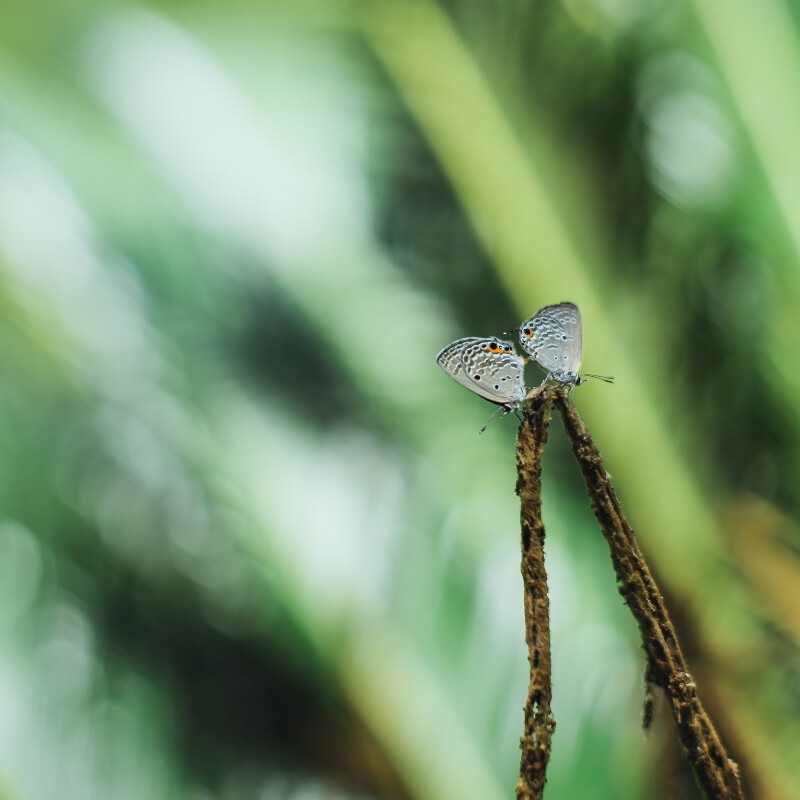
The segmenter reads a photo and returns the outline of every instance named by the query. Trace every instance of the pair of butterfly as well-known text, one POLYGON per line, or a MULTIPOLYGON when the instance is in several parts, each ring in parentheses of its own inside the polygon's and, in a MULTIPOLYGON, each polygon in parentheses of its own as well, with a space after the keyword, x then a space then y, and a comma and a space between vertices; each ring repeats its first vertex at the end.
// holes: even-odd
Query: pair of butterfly
MULTIPOLYGON (((582 327, 580 314, 576 305, 568 301, 542 308, 518 329, 520 344, 530 358, 523 358, 516 353, 511 343, 494 337, 486 338, 469 337, 457 340, 446 347, 437 355, 437 362, 442 369, 459 383, 482 397, 499 406, 496 412, 508 413, 519 408, 525 399, 524 366, 532 359, 548 373, 542 383, 551 380, 571 388, 581 384, 584 376, 593 377, 612 383, 612 378, 586 373, 578 374, 582 356, 582 327)), ((494 413, 481 430, 485 430, 494 413)))

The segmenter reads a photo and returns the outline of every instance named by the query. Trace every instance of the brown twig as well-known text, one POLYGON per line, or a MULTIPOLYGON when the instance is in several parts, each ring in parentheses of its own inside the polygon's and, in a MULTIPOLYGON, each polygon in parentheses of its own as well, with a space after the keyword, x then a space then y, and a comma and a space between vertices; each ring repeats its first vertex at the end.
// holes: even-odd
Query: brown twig
MULTIPOLYGON (((559 389, 545 399, 533 396, 530 405, 546 405, 548 417, 553 400, 558 408, 587 487, 593 508, 609 547, 619 591, 637 621, 648 660, 646 681, 661 686, 667 697, 683 752, 690 764, 701 788, 708 800, 743 800, 744 796, 739 777, 738 766, 727 754, 709 717, 700 703, 694 682, 688 670, 664 602, 624 515, 598 450, 577 411, 563 390, 559 389)), ((526 420, 534 413, 526 409, 526 420)))
POLYGON ((516 790, 517 800, 541 800, 546 780, 546 774, 555 722, 551 709, 551 672, 548 589, 543 550, 545 533, 541 512, 541 457, 547 438, 548 426, 552 411, 553 390, 549 386, 535 392, 536 399, 526 405, 517 440, 517 462, 518 478, 516 490, 521 500, 522 568, 526 639, 529 648, 530 682, 524 713, 524 734, 520 741, 522 753, 519 779, 516 790))

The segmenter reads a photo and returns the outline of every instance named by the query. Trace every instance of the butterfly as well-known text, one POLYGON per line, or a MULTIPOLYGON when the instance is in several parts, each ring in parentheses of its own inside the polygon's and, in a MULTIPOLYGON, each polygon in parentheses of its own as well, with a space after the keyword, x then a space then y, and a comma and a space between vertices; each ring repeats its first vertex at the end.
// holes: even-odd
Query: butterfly
MULTIPOLYGON (((437 355, 436 360, 440 367, 457 382, 487 400, 501 407, 496 410, 506 414, 520 407, 525 398, 524 373, 525 360, 516 353, 511 343, 494 337, 487 338, 467 337, 455 341, 448 345, 437 355)), ((480 431, 485 430, 494 414, 480 431)))
POLYGON ((519 327, 519 340, 522 347, 547 373, 545 381, 551 379, 563 385, 574 386, 581 385, 584 377, 591 377, 613 383, 613 378, 587 373, 580 374, 578 371, 582 360, 582 325, 580 313, 576 305, 570 301, 544 307, 519 327))

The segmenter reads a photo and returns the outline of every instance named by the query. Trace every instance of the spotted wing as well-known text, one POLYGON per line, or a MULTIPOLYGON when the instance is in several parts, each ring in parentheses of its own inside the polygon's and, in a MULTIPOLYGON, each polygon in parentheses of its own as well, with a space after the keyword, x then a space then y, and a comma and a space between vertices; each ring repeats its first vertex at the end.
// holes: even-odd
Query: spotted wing
POLYGON ((469 337, 455 341, 443 349, 437 356, 437 362, 443 370, 462 385, 489 401, 502 405, 521 401, 525 397, 524 378, 524 361, 513 349, 510 343, 492 338, 469 337))
POLYGON ((580 315, 577 306, 569 301, 544 307, 520 327, 520 342, 524 350, 543 368, 549 373, 576 375, 582 359, 582 328, 580 315))

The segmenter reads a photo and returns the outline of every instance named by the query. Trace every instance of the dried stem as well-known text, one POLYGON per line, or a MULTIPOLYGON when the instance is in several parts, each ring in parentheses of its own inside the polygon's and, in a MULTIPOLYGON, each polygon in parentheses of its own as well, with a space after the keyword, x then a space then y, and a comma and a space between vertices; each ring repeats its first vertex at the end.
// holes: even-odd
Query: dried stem
MULTIPOLYGON (((547 415, 553 401, 561 413, 565 428, 585 481, 593 508, 609 547, 619 591, 637 621, 648 660, 647 682, 661 686, 668 700, 684 755, 690 763, 700 787, 708 800, 744 800, 737 764, 728 756, 710 719, 699 701, 694 681, 689 673, 664 602, 624 515, 598 450, 581 418, 563 390, 558 389, 544 399, 532 398, 531 405, 547 406, 547 415)), ((526 410, 526 419, 535 413, 526 410)), ((531 446, 531 454, 537 447, 531 446)))
POLYGON ((516 790, 517 800, 542 800, 555 722, 551 709, 551 670, 548 589, 543 550, 545 534, 541 513, 541 456, 546 443, 554 393, 551 387, 544 387, 533 394, 536 399, 526 404, 517 439, 517 460, 518 478, 516 490, 521 500, 522 568, 526 638, 529 649, 530 681, 524 713, 524 734, 520 741, 522 753, 519 779, 516 790))

